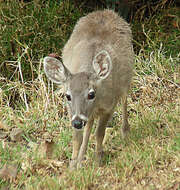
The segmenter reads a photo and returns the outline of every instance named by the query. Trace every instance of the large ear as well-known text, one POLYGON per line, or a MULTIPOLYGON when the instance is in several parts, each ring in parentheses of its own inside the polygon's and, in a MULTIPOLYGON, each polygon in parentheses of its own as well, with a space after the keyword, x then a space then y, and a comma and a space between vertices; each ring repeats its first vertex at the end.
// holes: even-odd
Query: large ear
POLYGON ((111 58, 109 54, 106 50, 103 50, 99 52, 94 58, 93 63, 93 67, 96 74, 99 79, 104 79, 108 77, 112 69, 112 63, 111 58))
POLYGON ((71 75, 71 74, 67 68, 57 59, 56 58, 47 56, 48 57, 45 57, 43 61, 44 65, 44 70, 46 75, 49 79, 55 83, 60 84, 61 84, 67 81, 68 79, 71 75))

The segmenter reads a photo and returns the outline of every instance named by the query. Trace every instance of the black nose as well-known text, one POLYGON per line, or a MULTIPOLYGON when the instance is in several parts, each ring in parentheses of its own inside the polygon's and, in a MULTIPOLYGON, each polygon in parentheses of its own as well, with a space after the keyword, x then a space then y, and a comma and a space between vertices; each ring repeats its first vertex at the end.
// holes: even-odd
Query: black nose
POLYGON ((72 126, 77 129, 81 129, 84 125, 85 127, 86 122, 82 120, 79 118, 75 118, 72 122, 72 126))

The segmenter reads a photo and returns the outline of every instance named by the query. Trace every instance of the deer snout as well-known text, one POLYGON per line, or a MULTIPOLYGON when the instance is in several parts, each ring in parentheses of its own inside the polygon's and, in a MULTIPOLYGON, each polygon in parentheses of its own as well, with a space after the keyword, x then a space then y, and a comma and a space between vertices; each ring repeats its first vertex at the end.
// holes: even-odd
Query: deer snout
POLYGON ((73 127, 77 129, 81 129, 86 125, 86 121, 81 119, 82 118, 77 117, 76 118, 71 121, 73 122, 71 122, 73 127))

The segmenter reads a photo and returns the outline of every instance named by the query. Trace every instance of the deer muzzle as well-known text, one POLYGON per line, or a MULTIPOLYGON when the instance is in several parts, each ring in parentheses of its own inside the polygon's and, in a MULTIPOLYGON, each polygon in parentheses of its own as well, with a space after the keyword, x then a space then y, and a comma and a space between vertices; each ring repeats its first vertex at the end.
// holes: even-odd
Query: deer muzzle
POLYGON ((72 122, 71 122, 73 127, 77 129, 81 129, 86 125, 87 121, 80 119, 82 118, 77 117, 73 119, 72 122))

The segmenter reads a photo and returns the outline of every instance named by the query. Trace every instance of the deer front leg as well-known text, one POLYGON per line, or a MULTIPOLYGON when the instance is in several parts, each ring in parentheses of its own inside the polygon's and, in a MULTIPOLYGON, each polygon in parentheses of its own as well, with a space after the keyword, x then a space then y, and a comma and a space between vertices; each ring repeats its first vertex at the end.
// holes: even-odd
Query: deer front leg
POLYGON ((122 136, 125 138, 130 131, 130 129, 128 121, 127 105, 127 96, 123 96, 125 97, 122 97, 122 114, 123 118, 122 125, 122 136))
POLYGON ((83 136, 83 140, 80 148, 77 160, 77 167, 81 167, 81 163, 84 158, 87 148, 90 135, 93 123, 94 123, 94 118, 93 118, 89 119, 89 120, 86 126, 85 127, 83 136))
POLYGON ((100 165, 102 164, 103 150, 103 145, 102 145, 105 134, 105 130, 108 122, 111 117, 112 114, 105 114, 101 116, 99 120, 98 126, 96 132, 96 139, 97 143, 96 148, 96 160, 99 166, 100 165))
POLYGON ((76 166, 77 162, 77 160, 81 144, 82 144, 83 136, 83 131, 78 131, 75 129, 73 129, 73 146, 72 159, 70 163, 70 168, 74 168, 76 166))

